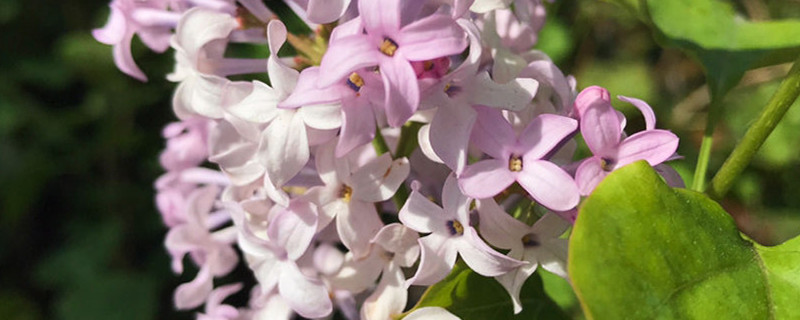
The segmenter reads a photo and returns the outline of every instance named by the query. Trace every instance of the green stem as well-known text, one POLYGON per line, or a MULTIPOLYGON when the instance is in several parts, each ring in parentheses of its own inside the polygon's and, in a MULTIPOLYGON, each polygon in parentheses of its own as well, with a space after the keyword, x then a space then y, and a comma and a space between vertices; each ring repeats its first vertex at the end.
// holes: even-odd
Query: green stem
POLYGON ((693 182, 691 188, 693 190, 703 192, 706 187, 706 179, 713 141, 713 134, 714 132, 721 113, 721 103, 722 97, 716 95, 712 92, 711 96, 712 98, 707 117, 706 126, 702 140, 697 163, 694 174, 693 182))
POLYGON ((423 124, 418 122, 409 122, 402 127, 400 137, 395 154, 397 158, 409 157, 414 150, 419 146, 418 139, 418 132, 423 124))
POLYGON ((798 57, 790 71, 755 122, 751 126, 717 173, 713 178, 708 193, 713 198, 720 199, 727 193, 738 176, 751 161, 758 150, 800 94, 800 57, 798 57))
MULTIPOLYGON (((380 130, 380 128, 376 128, 376 132, 375 137, 372 142, 374 148, 377 154, 378 155, 382 155, 383 153, 390 152, 390 148, 384 138, 380 130)), ((394 159, 394 156, 391 157, 394 159)))

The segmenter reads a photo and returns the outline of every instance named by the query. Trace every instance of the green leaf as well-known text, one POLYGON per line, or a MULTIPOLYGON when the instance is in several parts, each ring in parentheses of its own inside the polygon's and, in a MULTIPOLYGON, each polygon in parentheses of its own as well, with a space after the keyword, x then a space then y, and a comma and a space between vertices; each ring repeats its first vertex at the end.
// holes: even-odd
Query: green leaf
POLYGON ((569 274, 588 319, 800 319, 800 309, 796 307, 800 297, 800 240, 796 239, 776 247, 762 247, 742 238, 732 219, 719 205, 702 194, 687 190, 669 188, 645 161, 641 161, 620 169, 609 175, 583 204, 570 241, 569 274))
POLYGON ((428 289, 414 308, 437 306, 442 307, 464 320, 477 319, 491 319, 495 320, 512 319, 569 319, 564 313, 544 292, 541 279, 536 272, 524 284, 520 296, 523 307, 521 314, 514 315, 512 302, 507 292, 495 279, 484 277, 472 271, 466 264, 459 260, 450 274, 443 280, 428 289))
POLYGON ((658 38, 664 45, 678 47, 686 51, 697 59, 705 68, 712 95, 721 97, 739 82, 745 71, 757 67, 792 61, 800 51, 800 21, 796 20, 750 22, 736 13, 729 2, 717 0, 612 0, 617 4, 627 7, 655 29, 658 38))

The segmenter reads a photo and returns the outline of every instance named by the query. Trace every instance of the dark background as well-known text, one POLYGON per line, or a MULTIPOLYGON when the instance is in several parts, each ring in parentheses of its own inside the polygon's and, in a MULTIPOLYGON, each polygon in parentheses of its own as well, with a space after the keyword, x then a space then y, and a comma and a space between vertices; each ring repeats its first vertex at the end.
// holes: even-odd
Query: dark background
MULTIPOLYGON (((0 223, 0 319, 170 319, 191 318, 194 312, 174 312, 171 293, 177 285, 193 278, 196 269, 187 268, 187 276, 172 275, 163 242, 166 231, 154 206, 154 181, 162 172, 156 158, 164 144, 159 130, 174 118, 169 104, 174 86, 163 78, 172 68, 172 52, 156 55, 134 40, 134 57, 151 80, 145 84, 121 74, 113 64, 110 47, 95 42, 89 32, 105 23, 108 12, 106 0, 77 1, 1 0, 0 5, 0 223)), ((687 179, 691 177, 708 100, 701 68, 679 51, 658 47, 646 26, 621 9, 605 2, 557 0, 550 8, 547 27, 542 34, 539 47, 549 53, 565 72, 575 74, 580 88, 595 84, 607 87, 614 97, 619 94, 645 99, 658 111, 660 128, 670 128, 682 138, 680 152, 687 159, 672 163, 687 179)), ((800 110, 793 108, 724 202, 744 231, 765 243, 777 243, 800 232, 800 110)), ((720 165, 789 68, 785 65, 752 71, 726 101, 725 123, 719 127, 710 172, 720 165)), ((793 0, 776 1, 744 0, 734 2, 744 17, 760 20, 800 16, 800 2, 793 0)), ((615 102, 629 117, 629 130, 643 128, 642 120, 632 107, 615 102)), ((241 268, 233 277, 249 277, 241 268)))

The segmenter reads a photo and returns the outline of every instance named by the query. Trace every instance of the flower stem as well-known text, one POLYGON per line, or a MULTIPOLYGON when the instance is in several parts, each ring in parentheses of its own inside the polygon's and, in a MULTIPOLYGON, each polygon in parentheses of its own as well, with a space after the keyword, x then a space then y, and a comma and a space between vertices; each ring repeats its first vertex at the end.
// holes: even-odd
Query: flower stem
POLYGON ((706 187, 706 179, 713 141, 713 134, 720 116, 721 110, 721 97, 712 93, 712 97, 707 117, 706 126, 702 140, 691 188, 693 190, 703 192, 706 187))
POLYGON ((758 150, 800 94, 800 57, 798 57, 790 71, 755 122, 750 127, 733 151, 713 178, 708 193, 713 198, 720 199, 727 193, 738 176, 751 161, 758 150))

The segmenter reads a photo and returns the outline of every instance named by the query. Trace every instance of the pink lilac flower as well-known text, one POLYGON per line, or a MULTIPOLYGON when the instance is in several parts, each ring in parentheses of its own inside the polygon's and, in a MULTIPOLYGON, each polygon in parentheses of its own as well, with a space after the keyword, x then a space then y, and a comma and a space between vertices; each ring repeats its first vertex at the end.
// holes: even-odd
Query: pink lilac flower
POLYGON ((390 125, 396 127, 402 125, 418 108, 420 101, 420 95, 416 75, 410 61, 424 61, 460 53, 467 45, 464 33, 451 17, 441 14, 433 14, 401 27, 401 0, 383 0, 381 1, 359 1, 360 23, 365 31, 337 38, 332 38, 330 46, 322 60, 320 86, 326 87, 338 82, 357 70, 378 65, 384 83, 386 114, 390 125))
POLYGON ((473 110, 473 106, 487 106, 517 111, 525 108, 537 92, 538 84, 534 79, 518 79, 502 84, 493 81, 487 71, 479 71, 479 65, 482 52, 477 29, 471 24, 462 20, 458 22, 465 29, 471 40, 468 58, 457 69, 427 87, 423 92, 425 99, 424 105, 438 108, 430 124, 429 140, 421 140, 420 144, 429 144, 436 156, 457 174, 461 174, 467 161, 467 149, 470 135, 477 113, 473 110))
POLYGON ((542 114, 532 120, 517 138, 510 124, 499 111, 482 107, 477 109, 479 113, 478 121, 473 133, 472 140, 478 147, 492 158, 469 165, 459 178, 459 185, 466 195, 479 199, 483 199, 495 196, 515 182, 519 183, 538 203, 552 210, 564 211, 574 208, 579 200, 578 190, 572 178, 560 167, 545 159, 563 140, 576 131, 578 122, 570 118, 551 114, 542 114))
POLYGON ((447 310, 441 307, 423 307, 416 310, 407 315, 404 319, 409 320, 461 320, 460 318, 454 315, 447 310))
POLYGON ((376 130, 376 122, 375 109, 382 107, 384 100, 383 83, 379 75, 367 69, 359 70, 352 73, 344 80, 327 87, 317 87, 320 71, 320 67, 310 67, 301 72, 294 92, 278 105, 283 108, 295 108, 308 105, 341 104, 341 128, 339 142, 336 148, 336 156, 341 157, 356 148, 369 142, 374 138, 376 130))
POLYGON ((233 306, 222 303, 227 297, 241 290, 243 285, 239 283, 223 286, 216 289, 211 292, 205 304, 205 308, 204 312, 197 315, 197 320, 234 320, 239 318, 240 314, 238 310, 233 306))
POLYGON ((126 74, 142 81, 146 81, 147 77, 136 64, 131 53, 131 43, 133 36, 138 34, 140 39, 150 48, 157 52, 163 52, 168 49, 171 30, 177 23, 180 14, 167 11, 167 1, 159 1, 113 0, 109 5, 111 11, 107 24, 102 28, 93 30, 93 36, 99 42, 113 46, 114 61, 117 67, 126 74))
POLYGON ((645 116, 647 129, 627 137, 623 134, 624 119, 611 105, 609 95, 605 89, 597 87, 591 87, 581 92, 576 100, 576 109, 580 115, 580 127, 582 135, 593 156, 583 161, 576 171, 575 179, 579 186, 581 194, 586 195, 590 194, 599 183, 611 172, 621 167, 638 160, 645 160, 652 166, 658 165, 673 156, 678 146, 679 138, 671 132, 665 130, 655 129, 655 117, 649 107, 643 101, 630 98, 620 97, 624 101, 632 101, 638 108, 651 111, 644 112, 645 116))
POLYGON ((422 233, 430 233, 418 240, 421 250, 421 259, 416 274, 408 280, 408 284, 423 285, 431 285, 443 279, 452 269, 456 260, 456 256, 460 255, 469 267, 479 274, 486 276, 497 276, 508 272, 524 264, 520 261, 510 258, 495 251, 482 240, 471 223, 470 210, 471 199, 460 192, 456 178, 452 175, 446 180, 442 194, 442 201, 443 207, 439 207, 417 191, 413 191, 406 203, 400 211, 399 216, 400 221, 408 227, 422 233))
POLYGON ((497 247, 510 250, 507 256, 529 263, 506 274, 495 277, 500 284, 508 291, 512 298, 515 314, 522 311, 522 305, 520 299, 520 291, 527 278, 534 273, 539 265, 548 271, 565 278, 567 277, 566 264, 568 239, 558 238, 566 231, 570 224, 556 214, 548 213, 538 220, 533 226, 529 226, 513 218, 507 213, 492 199, 479 200, 478 209, 480 217, 482 235, 488 242, 497 247))
POLYGON ((381 228, 383 224, 378 215, 374 203, 389 200, 409 174, 408 160, 404 158, 398 159, 393 161, 388 153, 371 160, 359 168, 351 168, 347 157, 335 158, 334 153, 335 139, 319 148, 316 154, 316 167, 325 186, 315 187, 308 191, 309 197, 315 197, 315 201, 320 207, 322 223, 322 227, 335 218, 337 231, 343 244, 349 249, 356 258, 362 258, 369 253, 369 241, 381 228))

